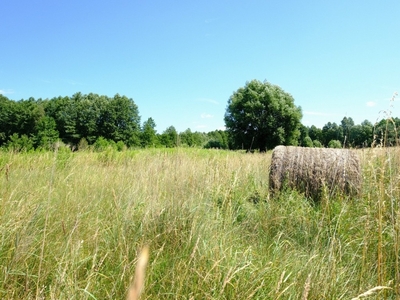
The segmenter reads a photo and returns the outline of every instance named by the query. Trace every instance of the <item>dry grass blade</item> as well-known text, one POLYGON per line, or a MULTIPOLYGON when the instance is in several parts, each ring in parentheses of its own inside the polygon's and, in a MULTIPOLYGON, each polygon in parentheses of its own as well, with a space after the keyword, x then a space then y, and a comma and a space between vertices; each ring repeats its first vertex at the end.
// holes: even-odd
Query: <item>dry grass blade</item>
POLYGON ((356 300, 370 296, 382 290, 387 289, 391 289, 390 287, 382 286, 377 286, 361 294, 356 297, 351 299, 352 300, 356 300))
POLYGON ((129 289, 127 296, 127 300, 135 300, 139 299, 144 286, 145 276, 146 267, 148 262, 149 256, 149 247, 145 246, 140 252, 136 267, 134 279, 129 289))
POLYGON ((311 273, 310 273, 307 278, 304 286, 304 292, 303 290, 302 300, 307 300, 311 285, 311 273))

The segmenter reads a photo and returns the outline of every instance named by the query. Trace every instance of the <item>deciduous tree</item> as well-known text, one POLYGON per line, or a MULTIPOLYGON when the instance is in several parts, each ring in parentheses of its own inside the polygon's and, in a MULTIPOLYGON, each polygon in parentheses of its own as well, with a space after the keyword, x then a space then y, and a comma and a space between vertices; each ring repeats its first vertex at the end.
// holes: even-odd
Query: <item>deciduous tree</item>
POLYGON ((293 97, 278 86, 265 81, 252 80, 243 87, 238 89, 229 99, 225 115, 225 124, 230 137, 233 148, 240 149, 259 149, 264 152, 267 149, 271 149, 280 144, 287 145, 296 145, 300 134, 299 129, 302 116, 301 108, 294 105, 294 101, 293 97))
POLYGON ((153 119, 150 116, 143 124, 143 126, 141 136, 141 143, 143 147, 154 147, 158 145, 158 141, 157 134, 155 129, 156 125, 153 119))

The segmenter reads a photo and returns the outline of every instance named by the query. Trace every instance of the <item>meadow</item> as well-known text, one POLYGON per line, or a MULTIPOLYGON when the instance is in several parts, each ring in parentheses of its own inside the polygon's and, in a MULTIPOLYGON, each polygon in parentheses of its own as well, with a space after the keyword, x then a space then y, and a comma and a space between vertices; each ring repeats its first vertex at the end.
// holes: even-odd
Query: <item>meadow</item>
POLYGON ((362 193, 357 198, 339 194, 332 199, 327 192, 318 203, 293 190, 285 190, 273 197, 268 194, 268 178, 271 153, 248 154, 230 151, 181 148, 91 152, 73 152, 60 147, 59 151, 26 153, 0 152, 0 299, 124 299, 134 275, 138 254, 145 245, 149 247, 149 259, 142 299, 400 299, 400 244, 400 184, 400 148, 357 149, 362 161, 363 177, 362 193))

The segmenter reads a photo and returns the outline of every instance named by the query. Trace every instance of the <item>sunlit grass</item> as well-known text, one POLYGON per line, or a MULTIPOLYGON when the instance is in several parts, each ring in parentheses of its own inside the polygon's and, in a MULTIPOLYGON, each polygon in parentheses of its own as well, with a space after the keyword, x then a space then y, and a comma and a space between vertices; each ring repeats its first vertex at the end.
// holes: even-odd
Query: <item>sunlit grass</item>
POLYGON ((143 299, 350 299, 381 285, 385 288, 372 290, 370 297, 393 298, 398 297, 400 279, 398 263, 399 247, 399 166, 400 151, 396 148, 361 151, 364 178, 363 193, 355 200, 342 195, 332 200, 326 196, 318 204, 293 191, 285 191, 273 198, 268 197, 268 173, 270 154, 248 154, 225 151, 177 148, 173 149, 153 149, 119 152, 108 150, 99 153, 83 152, 71 153, 62 149, 54 153, 0 153, 0 297, 6 299, 124 299, 134 275, 138 253, 146 244, 150 248, 143 299))

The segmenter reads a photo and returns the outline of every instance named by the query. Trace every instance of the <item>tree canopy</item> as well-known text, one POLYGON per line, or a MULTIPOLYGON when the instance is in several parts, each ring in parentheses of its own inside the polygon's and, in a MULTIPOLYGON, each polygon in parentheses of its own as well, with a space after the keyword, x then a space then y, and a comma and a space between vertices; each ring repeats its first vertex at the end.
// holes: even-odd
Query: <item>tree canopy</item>
POLYGON ((252 80, 246 83, 245 87, 240 88, 229 98, 225 116, 225 123, 230 138, 231 144, 234 149, 245 149, 247 150, 258 149, 262 151, 273 148, 278 145, 297 145, 300 134, 299 127, 300 129, 302 115, 301 108, 294 105, 294 101, 293 97, 278 86, 265 81, 252 80))

